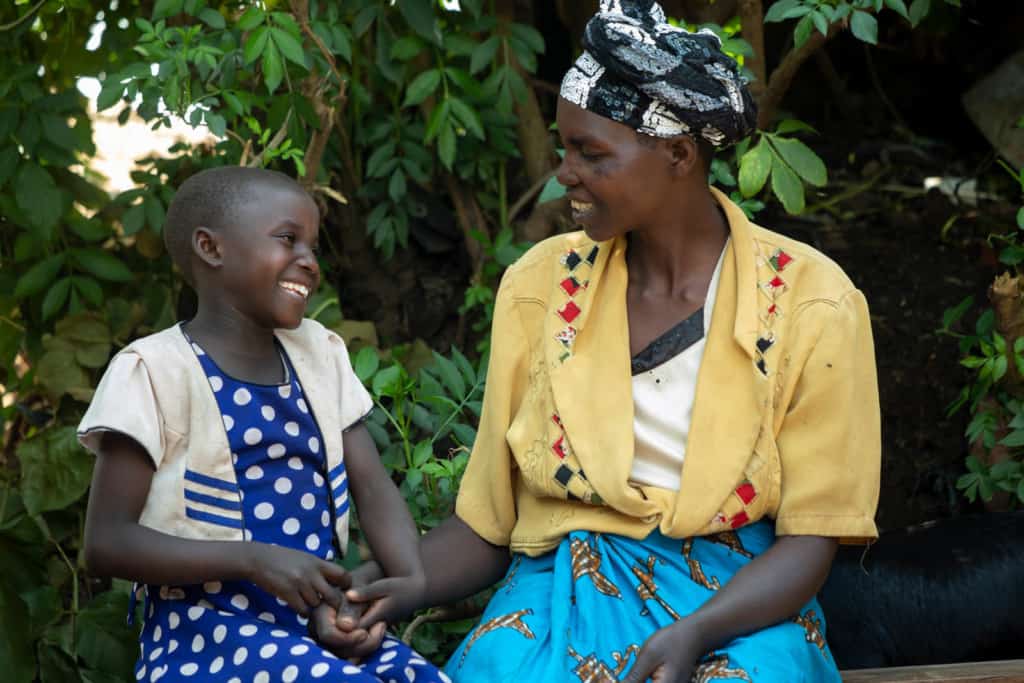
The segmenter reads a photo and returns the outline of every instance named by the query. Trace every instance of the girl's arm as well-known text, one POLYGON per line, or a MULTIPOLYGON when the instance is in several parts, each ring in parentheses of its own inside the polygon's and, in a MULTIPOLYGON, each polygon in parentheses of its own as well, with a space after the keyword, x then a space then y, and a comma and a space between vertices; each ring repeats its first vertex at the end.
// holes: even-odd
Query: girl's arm
POLYGON ((321 596, 330 601, 338 599, 332 585, 348 587, 348 576, 344 569, 307 553, 256 542, 208 541, 182 539, 138 524, 148 494, 154 471, 152 462, 140 444, 126 435, 109 431, 103 436, 91 486, 85 528, 85 560, 90 572, 98 576, 114 576, 156 585, 186 585, 218 580, 248 580, 282 599, 301 615, 320 603, 321 596))
POLYGON ((624 683, 641 683, 651 678, 659 683, 688 682, 697 659, 705 653, 722 646, 737 637, 772 625, 794 616, 818 591, 825 582, 838 544, 836 539, 816 536, 779 536, 769 549, 741 569, 698 610, 672 625, 658 631, 646 641, 624 683))
POLYGON ((366 426, 361 423, 344 434, 343 443, 349 488, 360 522, 376 560, 389 577, 423 577, 423 570, 418 550, 419 534, 404 499, 382 464, 378 451, 366 426))

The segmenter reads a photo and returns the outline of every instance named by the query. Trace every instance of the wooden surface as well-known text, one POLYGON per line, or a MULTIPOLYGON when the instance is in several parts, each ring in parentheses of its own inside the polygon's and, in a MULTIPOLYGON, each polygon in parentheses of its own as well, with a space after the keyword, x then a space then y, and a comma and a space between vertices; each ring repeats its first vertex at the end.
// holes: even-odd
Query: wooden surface
POLYGON ((1024 660, 999 661, 943 665, 854 670, 841 672, 844 683, 1024 683, 1024 660))

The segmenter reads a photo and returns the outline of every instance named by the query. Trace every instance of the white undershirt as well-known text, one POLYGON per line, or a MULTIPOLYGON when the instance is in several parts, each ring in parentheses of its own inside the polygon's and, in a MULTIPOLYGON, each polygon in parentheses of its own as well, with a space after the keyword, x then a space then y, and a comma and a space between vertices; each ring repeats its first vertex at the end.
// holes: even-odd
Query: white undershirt
POLYGON ((661 364, 632 376, 635 452, 629 480, 633 484, 648 485, 678 491, 691 419, 698 374, 711 321, 725 251, 723 247, 710 282, 703 308, 703 336, 685 350, 661 364))

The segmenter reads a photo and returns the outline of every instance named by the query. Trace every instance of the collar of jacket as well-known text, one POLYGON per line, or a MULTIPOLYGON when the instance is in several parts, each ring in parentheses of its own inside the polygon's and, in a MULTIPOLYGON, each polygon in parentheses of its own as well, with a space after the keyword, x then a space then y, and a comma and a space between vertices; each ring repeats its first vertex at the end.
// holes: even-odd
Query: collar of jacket
MULTIPOLYGON (((551 305, 545 332, 546 353, 556 410, 580 464, 598 495, 611 507, 638 517, 659 517, 661 532, 677 537, 693 535, 710 521, 722 502, 741 480, 759 434, 765 407, 770 403, 769 380, 754 366, 760 292, 757 281, 756 246, 752 225, 740 208, 713 187, 711 192, 726 214, 731 236, 723 264, 714 312, 699 373, 691 425, 679 492, 627 485, 634 452, 633 409, 626 297, 628 279, 624 237, 595 245, 599 251, 589 274, 589 284, 571 299, 580 310, 572 325, 576 331, 569 356, 557 336, 566 326, 556 307, 551 305)), ((565 269, 555 281, 552 302, 566 298, 560 286, 565 269)), ((576 249, 587 255, 592 243, 576 249)))

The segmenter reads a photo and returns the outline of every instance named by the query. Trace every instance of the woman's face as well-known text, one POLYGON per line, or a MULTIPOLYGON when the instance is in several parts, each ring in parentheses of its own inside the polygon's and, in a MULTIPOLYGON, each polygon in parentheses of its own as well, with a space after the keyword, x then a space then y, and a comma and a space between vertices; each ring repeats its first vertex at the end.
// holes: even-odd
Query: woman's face
POLYGON ((595 241, 604 241, 633 230, 643 230, 663 222, 673 206, 673 179, 675 169, 671 147, 666 141, 654 138, 642 138, 631 128, 586 110, 560 97, 557 107, 558 130, 566 153, 556 175, 557 180, 567 188, 567 195, 571 202, 573 220, 595 241))

